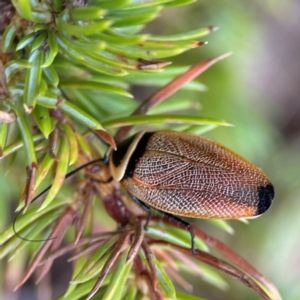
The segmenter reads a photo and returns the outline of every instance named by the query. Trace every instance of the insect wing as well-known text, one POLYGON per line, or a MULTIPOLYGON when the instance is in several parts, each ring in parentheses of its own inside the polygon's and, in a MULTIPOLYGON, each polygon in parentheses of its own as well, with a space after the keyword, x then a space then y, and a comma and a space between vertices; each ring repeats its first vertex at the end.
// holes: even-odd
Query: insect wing
POLYGON ((131 166, 132 170, 128 170, 131 175, 123 179, 122 183, 129 192, 145 203, 163 211, 178 215, 197 218, 237 218, 254 216, 262 213, 268 209, 274 196, 274 190, 268 179, 258 168, 228 149, 214 142, 199 136, 168 131, 154 133, 150 135, 144 150, 140 156, 134 158, 135 164, 131 166))

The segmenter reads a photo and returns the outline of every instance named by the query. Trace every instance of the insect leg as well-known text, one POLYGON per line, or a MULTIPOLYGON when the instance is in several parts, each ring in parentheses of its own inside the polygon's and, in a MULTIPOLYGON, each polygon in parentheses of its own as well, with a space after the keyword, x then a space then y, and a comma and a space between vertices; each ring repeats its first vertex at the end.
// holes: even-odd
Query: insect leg
POLYGON ((191 238, 191 248, 193 255, 196 255, 195 249, 195 245, 194 238, 195 240, 195 235, 191 226, 190 223, 189 223, 174 215, 154 208, 154 209, 158 211, 165 216, 177 222, 177 223, 181 224, 189 231, 191 238))
MULTIPOLYGON (((195 245, 194 238, 195 240, 195 235, 191 226, 190 223, 187 222, 178 217, 166 212, 160 210, 154 207, 152 207, 152 209, 173 220, 180 224, 181 224, 189 231, 191 238, 191 248, 193 255, 196 255, 195 249, 195 245)), ((144 227, 146 231, 148 226, 152 215, 151 212, 150 208, 137 198, 131 194, 129 192, 129 194, 134 201, 136 203, 144 210, 148 213, 148 215, 146 223, 144 227)))
POLYGON ((146 211, 148 215, 147 214, 147 219, 145 225, 144 224, 144 229, 147 230, 149 223, 151 219, 152 213, 151 214, 151 209, 141 201, 137 198, 131 194, 129 193, 128 193, 135 203, 139 205, 142 209, 146 211))

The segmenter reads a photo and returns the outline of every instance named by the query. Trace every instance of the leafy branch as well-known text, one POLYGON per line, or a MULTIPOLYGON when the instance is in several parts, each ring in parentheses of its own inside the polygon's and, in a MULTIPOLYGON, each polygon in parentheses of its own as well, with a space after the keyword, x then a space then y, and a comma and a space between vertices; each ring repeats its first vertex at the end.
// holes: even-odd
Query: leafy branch
MULTIPOLYGON (((82 180, 78 180, 71 196, 62 197, 59 193, 70 167, 76 167, 103 156, 108 147, 94 136, 96 136, 113 148, 139 125, 152 129, 165 128, 169 123, 178 125, 177 130, 202 133, 220 126, 230 126, 225 121, 202 116, 195 110, 193 101, 177 98, 164 101, 180 88, 188 90, 203 91, 205 86, 192 80, 228 54, 222 55, 202 62, 189 69, 168 66, 171 62, 164 59, 206 44, 198 39, 218 29, 210 26, 170 36, 151 36, 147 34, 139 34, 144 25, 157 17, 162 8, 190 4, 192 0, 164 0, 142 1, 123 0, 65 1, 23 1, 1 2, 3 18, 2 43, 0 51, 0 158, 6 161, 7 170, 13 165, 21 165, 27 177, 17 210, 27 212, 20 215, 15 224, 16 231, 23 240, 16 236, 11 223, 0 234, 0 258, 14 259, 20 251, 30 257, 30 264, 16 287, 22 286, 35 271, 39 269, 38 283, 47 275, 55 259, 70 251, 74 254, 69 260, 75 263, 70 285, 61 299, 78 299, 96 296, 106 299, 135 299, 142 295, 157 299, 196 299, 196 297, 176 291, 172 280, 188 290, 190 285, 178 273, 178 269, 200 274, 202 278, 221 289, 226 287, 226 282, 213 269, 202 264, 207 264, 236 278, 252 288, 265 299, 281 299, 276 288, 240 256, 217 240, 195 227, 197 252, 196 256, 191 256, 189 234, 167 219, 154 216, 147 232, 142 226, 145 216, 127 200, 128 196, 121 188, 118 182, 107 182, 110 176, 108 166, 102 162, 84 169, 82 180), (132 84, 154 85, 161 88, 138 107, 138 102, 128 90, 132 84), (51 182, 52 186, 41 205, 32 204, 35 195, 51 182), (210 246, 232 261, 236 267, 208 253, 210 246), (25 167, 15 158, 19 151, 26 161, 25 167), (190 111, 190 115, 182 115, 181 110, 190 111), (28 241, 37 239, 45 242, 35 243, 28 241)), ((229 232, 233 230, 225 221, 216 220, 212 223, 229 232)))

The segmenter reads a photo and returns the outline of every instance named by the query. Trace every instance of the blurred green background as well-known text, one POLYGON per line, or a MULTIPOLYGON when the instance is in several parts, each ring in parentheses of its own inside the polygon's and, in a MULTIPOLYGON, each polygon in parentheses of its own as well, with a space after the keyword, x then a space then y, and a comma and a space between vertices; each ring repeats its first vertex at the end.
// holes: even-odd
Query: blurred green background
MULTIPOLYGON (((269 0, 263 1, 236 1, 207 0, 197 2, 186 7, 165 9, 159 18, 148 25, 144 31, 158 35, 178 33, 210 25, 219 26, 219 30, 203 39, 210 41, 207 46, 192 50, 173 59, 173 65, 193 65, 202 60, 232 50, 233 55, 209 69, 198 79, 209 87, 205 93, 189 93, 202 107, 201 115, 226 120, 236 127, 217 128, 206 135, 237 152, 261 168, 274 184, 276 196, 272 206, 266 214, 257 219, 251 220, 249 225, 236 221, 229 221, 236 231, 234 235, 227 234, 205 221, 199 221, 199 226, 214 236, 219 238, 251 262, 254 266, 277 286, 284 300, 300 300, 300 241, 299 237, 300 219, 300 96, 300 34, 299 30, 300 10, 300 2, 296 0, 284 1, 269 0)), ((239 282, 226 277, 229 283, 228 291, 220 291, 206 284, 199 278, 188 278, 195 286, 194 294, 211 299, 260 299, 257 295, 239 282)), ((14 182, 8 182, 4 174, 1 174, 0 212, 1 226, 7 223, 6 206, 9 201, 18 196, 18 192, 15 188, 12 196, 10 187, 20 185, 20 178, 16 178, 14 182)), ((142 100, 148 95, 149 89, 139 96, 142 100)), ((18 269, 18 260, 14 265, 18 269)), ((185 93, 179 92, 184 97, 185 93)))
MULTIPOLYGON (((209 91, 191 95, 200 102, 204 116, 222 118, 236 126, 231 128, 223 127, 211 131, 208 136, 226 145, 260 167, 267 175, 275 186, 275 198, 272 206, 268 212, 259 218, 252 220, 246 225, 238 221, 229 221, 236 231, 232 236, 214 228, 205 221, 198 222, 201 228, 219 238, 247 259, 260 271, 277 286, 284 299, 294 300, 300 299, 300 241, 299 237, 300 219, 300 55, 300 33, 299 29, 300 11, 300 2, 295 0, 285 1, 270 0, 266 1, 229 1, 213 0, 199 1, 186 7, 164 10, 161 17, 150 24, 146 30, 156 34, 178 33, 209 25, 220 26, 219 30, 203 39, 209 41, 208 45, 188 52, 173 59, 173 64, 194 64, 206 58, 229 51, 233 52, 232 56, 214 66, 197 79, 207 85, 209 91)), ((230 288, 225 292, 212 289, 198 278, 188 278, 194 281, 195 293, 209 299, 260 299, 252 291, 234 280, 229 280, 230 288)))

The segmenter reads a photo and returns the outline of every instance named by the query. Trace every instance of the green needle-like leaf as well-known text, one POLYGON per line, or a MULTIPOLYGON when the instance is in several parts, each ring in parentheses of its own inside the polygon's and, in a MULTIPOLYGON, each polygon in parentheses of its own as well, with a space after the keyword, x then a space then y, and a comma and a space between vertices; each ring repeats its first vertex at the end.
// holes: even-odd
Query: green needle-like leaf
POLYGON ((76 7, 72 10, 71 15, 72 19, 76 21, 82 20, 86 20, 86 21, 99 19, 104 16, 107 11, 96 6, 86 6, 84 7, 76 7))
POLYGON ((61 12, 63 7, 63 3, 62 0, 53 0, 53 3, 54 11, 59 12, 61 12))
POLYGON ((122 34, 119 32, 115 30, 111 29, 107 29, 102 33, 97 34, 97 36, 107 42, 115 44, 122 44, 124 45, 137 44, 147 39, 148 35, 144 34, 145 35, 128 35, 122 34))
POLYGON ((18 29, 18 27, 16 24, 12 23, 8 26, 7 26, 3 34, 2 39, 2 43, 3 51, 6 52, 11 46, 13 42, 15 36, 18 29))
POLYGON ((160 227, 158 226, 153 225, 147 229, 147 235, 148 235, 154 238, 163 240, 177 245, 185 247, 189 247, 190 243, 185 240, 181 240, 183 239, 180 237, 178 237, 167 231, 162 231, 160 227))
POLYGON ((22 38, 21 38, 16 47, 16 51, 18 51, 24 48, 30 44, 34 41, 38 33, 36 32, 31 32, 31 33, 27 35, 22 38))
POLYGON ((106 50, 116 54, 122 55, 128 58, 145 59, 156 59, 174 56, 184 52, 192 48, 198 47, 197 46, 197 44, 192 43, 187 47, 182 47, 178 46, 174 48, 169 49, 167 48, 149 48, 137 47, 118 45, 107 45, 106 50))
POLYGON ((31 50, 32 52, 41 46, 44 41, 45 43, 45 40, 47 36, 46 32, 41 32, 34 40, 32 43, 31 50))
POLYGON ((62 111, 72 118, 73 118, 84 125, 88 127, 88 128, 95 129, 105 130, 102 126, 96 119, 89 115, 84 111, 79 108, 74 104, 64 99, 64 103, 58 108, 62 111))
POLYGON ((124 10, 129 10, 133 9, 142 8, 153 6, 157 6, 158 5, 163 4, 174 1, 172 0, 141 0, 139 1, 132 1, 132 3, 124 8, 124 10))
POLYGON ((95 22, 92 22, 88 24, 84 25, 79 25, 75 24, 73 25, 69 23, 65 20, 67 17, 66 12, 63 12, 58 19, 58 25, 60 29, 61 30, 66 33, 72 35, 76 34, 77 35, 85 36, 89 36, 97 33, 103 31, 109 27, 114 22, 111 20, 103 20, 95 22))
MULTIPOLYGON (((64 199, 56 199, 47 207, 42 211, 36 212, 37 207, 35 206, 31 206, 27 209, 26 214, 23 214, 19 216, 16 222, 15 227, 17 231, 18 232, 19 232, 31 223, 43 216, 50 211, 59 210, 61 206, 65 206, 69 204, 68 200, 64 199)), ((13 230, 12 224, 11 224, 3 230, 0 234, 0 245, 2 245, 10 239, 15 236, 15 234, 13 230)), ((24 207, 24 202, 23 205, 24 207)))
POLYGON ((22 17, 28 20, 33 21, 34 21, 34 18, 33 18, 31 5, 29 0, 12 0, 12 2, 22 17))
POLYGON ((127 74, 127 73, 123 68, 115 66, 111 66, 87 55, 83 53, 80 53, 76 51, 72 48, 72 43, 65 38, 61 35, 59 39, 58 40, 58 44, 65 54, 69 56, 70 58, 74 59, 74 61, 87 67, 98 72, 103 73, 108 75, 119 76, 123 76, 127 74))
POLYGON ((124 8, 125 7, 133 1, 131 0, 94 0, 94 3, 98 5, 102 8, 111 10, 124 8))
POLYGON ((37 177, 35 186, 35 190, 37 190, 47 175, 51 168, 54 162, 54 159, 50 156, 49 152, 47 152, 44 157, 41 163, 39 164, 37 173, 37 177))
POLYGON ((135 283, 131 284, 130 284, 128 288, 128 290, 126 294, 126 297, 122 298, 125 300, 125 299, 128 300, 135 300, 137 295, 138 289, 137 291, 137 287, 135 283))
POLYGON ((47 108, 54 108, 56 109, 58 105, 59 107, 60 102, 59 98, 59 94, 57 94, 51 91, 48 91, 45 95, 41 95, 37 98, 37 102, 38 104, 47 108))
POLYGON ((27 69, 31 67, 31 65, 27 60, 23 59, 19 59, 17 60, 13 60, 8 62, 5 66, 5 74, 7 82, 9 82, 14 74, 20 70, 25 69, 27 69))
MULTIPOLYGON (((18 236, 15 235, 3 245, 1 246, 0 251, 0 259, 2 259, 11 253, 19 246, 22 241, 18 236)), ((33 227, 32 224, 28 224, 24 229, 18 232, 21 236, 26 235, 30 232, 33 227)))
POLYGON ((71 88, 86 89, 100 90, 101 91, 109 92, 125 96, 131 98, 133 97, 130 93, 118 87, 104 83, 97 81, 89 80, 85 80, 74 78, 67 78, 69 79, 61 80, 60 82, 60 86, 63 87, 71 88))
POLYGON ((25 148, 26 155, 27 159, 27 166, 37 165, 37 161, 35 149, 33 142, 33 139, 27 123, 24 115, 16 106, 11 103, 10 105, 11 105, 17 116, 17 122, 19 126, 25 148))
POLYGON ((93 253, 86 263, 78 273, 78 277, 83 276, 81 275, 86 274, 93 269, 97 269, 98 268, 97 265, 98 262, 108 250, 109 248, 110 250, 111 246, 115 244, 119 236, 117 235, 116 235, 101 245, 98 250, 93 253))
POLYGON ((202 28, 178 34, 166 36, 151 36, 151 40, 162 41, 181 41, 192 40, 200 38, 209 34, 212 32, 217 30, 219 28, 211 26, 210 26, 208 27, 202 28))
POLYGON ((91 280, 96 277, 100 273, 106 262, 109 257, 109 253, 107 253, 107 254, 101 257, 95 264, 87 273, 83 273, 76 277, 73 282, 77 284, 87 282, 90 280, 91 280))
POLYGON ((53 62, 58 52, 58 46, 56 38, 56 34, 52 31, 48 31, 48 46, 49 48, 46 54, 46 58, 44 62, 41 66, 43 68, 49 67, 53 62))
POLYGON ((85 154, 86 155, 90 158, 91 158, 91 150, 88 144, 84 138, 79 132, 75 132, 75 135, 79 145, 82 150, 85 154))
POLYGON ((170 99, 167 101, 165 101, 156 106, 152 107, 148 114, 161 114, 175 112, 175 111, 182 112, 180 111, 195 109, 196 106, 197 108, 197 101, 195 104, 195 101, 188 99, 170 99))
POLYGON ((151 38, 139 44, 139 45, 145 48, 153 49, 162 49, 160 50, 167 49, 186 48, 194 48, 206 42, 200 42, 193 40, 192 41, 190 40, 184 41, 186 40, 181 41, 163 40, 154 40, 151 38))
MULTIPOLYGON (((89 281, 84 283, 77 286, 76 285, 76 289, 67 296, 64 295, 58 298, 57 300, 76 300, 83 299, 83 297, 87 295, 91 291, 97 280, 98 279, 93 279, 89 281)), ((102 287, 95 296, 96 297, 93 297, 97 299, 97 295, 102 291, 102 295, 105 289, 104 287, 110 282, 111 278, 111 274, 109 272, 105 278, 102 284, 102 287)))
POLYGON ((210 220, 209 221, 209 222, 222 229, 225 231, 230 234, 234 234, 235 232, 235 231, 232 226, 229 225, 227 221, 224 220, 212 219, 210 220))
POLYGON ((57 87, 59 83, 59 77, 52 64, 51 66, 43 68, 43 76, 46 81, 51 85, 54 87, 57 87))
POLYGON ((46 197, 38 211, 38 212, 46 208, 53 200, 59 191, 64 181, 67 171, 69 163, 69 152, 70 154, 69 144, 66 136, 62 136, 60 140, 60 143, 58 155, 57 154, 58 162, 56 172, 52 185, 46 197))
MULTIPOLYGON (((81 270, 84 266, 86 262, 86 257, 84 256, 80 256, 76 261, 73 270, 72 278, 71 281, 79 274, 81 270)), ((68 297, 76 288, 77 286, 74 282, 73 284, 69 284, 68 288, 64 295, 64 298, 68 297)))
POLYGON ((3 155, 3 150, 6 144, 7 137, 8 131, 8 124, 6 123, 0 123, 0 159, 3 155))
POLYGON ((184 131, 187 132, 192 133, 197 135, 201 135, 214 129, 218 127, 218 125, 214 124, 206 124, 208 125, 196 126, 191 126, 187 129, 184 131))
POLYGON ((92 37, 81 36, 77 39, 72 38, 72 36, 70 35, 65 34, 64 32, 59 33, 66 45, 75 51, 80 52, 78 53, 88 55, 92 53, 97 53, 102 50, 105 49, 106 45, 105 40, 100 38, 101 33, 97 33, 97 39, 92 37))
POLYGON ((35 108, 34 112, 33 110, 33 115, 37 125, 40 130, 44 135, 46 139, 47 139, 50 133, 52 132, 53 128, 53 124, 48 109, 39 105, 38 104, 35 108))
POLYGON ((64 124, 63 127, 69 142, 70 148, 70 160, 69 165, 71 165, 75 163, 77 161, 79 149, 78 148, 78 144, 75 134, 74 136, 74 132, 72 129, 68 124, 64 124))
POLYGON ((118 10, 114 11, 107 15, 107 17, 109 17, 116 21, 112 24, 116 27, 125 27, 137 25, 146 23, 154 19, 158 14, 162 8, 162 6, 154 6, 156 7, 151 7, 143 8, 128 10, 118 10))
POLYGON ((181 6, 193 3, 197 1, 198 0, 176 0, 169 3, 166 3, 165 6, 175 7, 177 6, 181 6))
MULTIPOLYGON (((183 229, 177 228, 176 227, 165 224, 163 224, 162 227, 163 229, 164 227, 166 232, 170 232, 171 234, 172 235, 181 240, 186 242, 187 246, 187 247, 191 248, 191 237, 190 233, 187 229, 183 229)), ((203 251, 208 252, 209 250, 208 246, 201 240, 199 238, 195 237, 195 247, 203 251)))
POLYGON ((171 298, 172 299, 176 299, 176 291, 174 286, 171 280, 165 272, 162 267, 158 260, 156 258, 155 263, 156 271, 159 284, 163 291, 166 296, 171 298))
MULTIPOLYGON (((226 290, 228 288, 228 284, 219 273, 215 272, 217 271, 211 267, 201 263, 198 263, 203 280, 216 287, 222 290, 226 290)), ((186 264, 181 266, 183 269, 184 270, 190 273, 191 273, 191 268, 186 265, 186 264)))
MULTIPOLYGON (((18 139, 18 140, 6 146, 3 150, 2 157, 6 157, 11 154, 12 154, 21 149, 24 147, 24 140, 22 139, 18 139)), ((37 142, 43 140, 44 140, 44 136, 41 134, 37 134, 32 136, 32 142, 37 142)))
POLYGON ((24 103, 29 111, 30 112, 35 106, 41 81, 42 70, 41 66, 43 61, 44 53, 44 52, 37 49, 33 52, 29 58, 29 62, 32 63, 31 68, 27 69, 26 74, 24 92, 24 103))
MULTIPOLYGON (((62 211, 61 210, 59 211, 53 211, 48 213, 34 223, 34 226, 31 224, 29 233, 25 235, 24 234, 20 232, 19 234, 27 239, 32 240, 36 239, 39 233, 40 234, 48 226, 58 218, 58 214, 62 211)), ((23 251, 24 248, 30 245, 30 242, 26 241, 21 241, 21 242, 18 246, 13 249, 12 254, 9 259, 10 261, 23 251)), ((44 235, 38 239, 45 239, 48 237, 44 235)), ((19 236, 15 238, 19 239, 19 236)))
POLYGON ((116 127, 120 127, 134 125, 149 123, 161 123, 184 124, 194 124, 201 125, 214 124, 220 126, 232 126, 232 125, 224 121, 216 119, 210 118, 206 118, 194 116, 174 115, 146 115, 148 116, 140 115, 136 115, 134 116, 130 116, 109 121, 103 122, 103 126, 107 128, 111 127, 115 128, 116 127))

